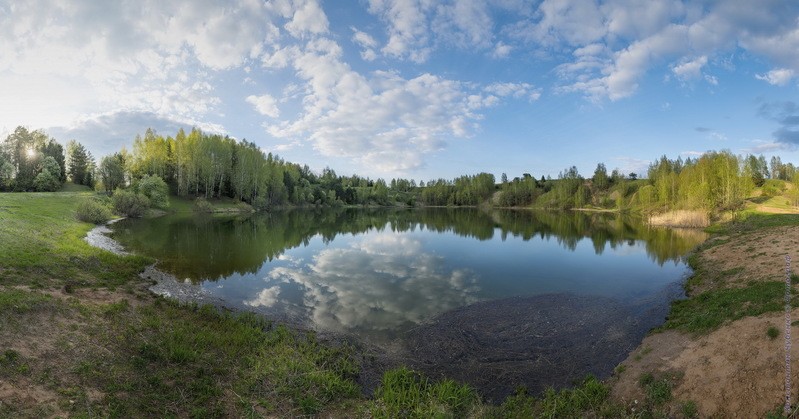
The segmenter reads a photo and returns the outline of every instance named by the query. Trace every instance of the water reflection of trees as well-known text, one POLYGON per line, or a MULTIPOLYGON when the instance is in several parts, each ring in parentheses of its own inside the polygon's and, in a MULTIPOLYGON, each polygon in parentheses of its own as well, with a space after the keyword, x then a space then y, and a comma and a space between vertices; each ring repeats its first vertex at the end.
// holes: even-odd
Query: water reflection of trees
POLYGON ((473 209, 447 209, 432 208, 398 210, 376 209, 342 209, 318 211, 306 210, 283 211, 249 216, 225 217, 172 216, 146 220, 125 220, 116 225, 114 237, 127 247, 159 258, 161 266, 182 278, 197 280, 218 279, 237 274, 256 273, 265 260, 273 260, 289 249, 308 244, 312 237, 319 236, 328 243, 340 234, 360 234, 370 230, 403 232, 421 229, 437 232, 447 232, 480 240, 489 240, 500 234, 502 239, 512 236, 528 241, 535 237, 554 239, 565 248, 573 250, 582 239, 590 239, 597 255, 609 247, 613 249, 643 241, 650 257, 659 264, 679 258, 705 238, 703 232, 648 227, 639 218, 611 213, 524 211, 505 210, 490 212, 473 209))

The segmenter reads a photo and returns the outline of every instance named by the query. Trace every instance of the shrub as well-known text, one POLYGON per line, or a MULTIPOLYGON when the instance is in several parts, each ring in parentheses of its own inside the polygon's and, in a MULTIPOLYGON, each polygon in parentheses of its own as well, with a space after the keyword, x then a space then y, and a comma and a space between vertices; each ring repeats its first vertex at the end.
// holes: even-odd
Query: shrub
POLYGON ((138 183, 138 191, 149 199, 150 203, 153 207, 165 209, 169 207, 168 186, 160 177, 153 175, 154 176, 146 175, 138 183))
POLYGON ((117 189, 114 193, 112 197, 114 212, 120 215, 134 218, 143 216, 149 207, 149 202, 148 198, 141 194, 138 194, 131 191, 117 189))
POLYGON ((776 339, 779 335, 780 332, 779 331, 776 327, 772 326, 770 326, 767 330, 767 336, 772 340, 776 339))
POLYGON ((41 192, 48 192, 57 191, 61 186, 60 181, 46 169, 44 169, 34 178, 33 185, 36 191, 41 192))
POLYGON ((76 212, 76 216, 78 220, 95 224, 103 224, 111 219, 112 214, 108 207, 95 200, 89 199, 79 202, 76 212))

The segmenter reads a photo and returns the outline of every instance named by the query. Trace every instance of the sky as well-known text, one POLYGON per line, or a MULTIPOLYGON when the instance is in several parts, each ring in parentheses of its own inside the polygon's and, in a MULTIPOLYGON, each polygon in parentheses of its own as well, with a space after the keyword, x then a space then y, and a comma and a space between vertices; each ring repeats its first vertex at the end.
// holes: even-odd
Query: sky
POLYGON ((512 177, 527 173, 554 176, 572 164, 589 177, 599 162, 627 173, 645 173, 648 164, 661 156, 691 158, 709 150, 782 156, 783 162, 799 162, 799 1, 559 0, 268 0, 121 0, 0 0, 0 139, 20 125, 43 130, 61 142, 77 139, 98 158, 132 145, 134 137, 150 127, 165 136, 192 127, 254 142, 262 149, 318 171, 327 166, 344 175, 425 180, 485 172, 512 177))

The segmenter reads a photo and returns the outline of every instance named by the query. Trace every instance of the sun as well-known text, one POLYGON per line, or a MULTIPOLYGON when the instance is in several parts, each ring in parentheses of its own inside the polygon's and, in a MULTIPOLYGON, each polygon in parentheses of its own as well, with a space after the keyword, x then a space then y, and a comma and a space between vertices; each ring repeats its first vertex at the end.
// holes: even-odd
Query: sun
POLYGON ((32 159, 36 154, 36 150, 31 147, 30 147, 26 149, 26 156, 30 159, 32 159))

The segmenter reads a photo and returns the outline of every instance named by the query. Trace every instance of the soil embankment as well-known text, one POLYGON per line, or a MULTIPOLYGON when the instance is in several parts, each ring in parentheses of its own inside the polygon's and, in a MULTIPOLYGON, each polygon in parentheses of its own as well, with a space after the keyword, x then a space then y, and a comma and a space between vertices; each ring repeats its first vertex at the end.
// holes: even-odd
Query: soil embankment
MULTIPOLYGON (((646 396, 641 384, 643 376, 669 377, 673 402, 672 413, 680 412, 676 401, 694 403, 700 417, 760 417, 784 405, 785 364, 784 311, 770 309, 762 314, 725 320, 720 327, 693 333, 676 329, 650 335, 623 362, 622 372, 612 381, 612 396, 625 404, 644 400, 646 396), (780 334, 769 336, 769 328, 776 328, 780 334)), ((724 292, 738 290, 734 295, 746 295, 745 291, 766 282, 784 281, 786 276, 785 256, 789 255, 794 261, 799 261, 799 226, 759 227, 713 239, 700 248, 695 257, 699 276, 689 280, 689 296, 703 302, 734 294, 724 292)), ((723 308, 739 306, 743 314, 753 303, 744 298, 739 301, 730 299, 723 308)), ((795 344, 791 351, 791 369, 799 372, 799 349, 795 344)), ((708 305, 705 317, 718 315, 719 308, 708 305)), ((771 307, 780 307, 780 296, 778 292, 771 307)), ((799 310, 793 308, 792 319, 799 319, 799 310)), ((796 336, 799 332, 794 324, 792 334, 796 336)), ((793 390, 792 400, 797 400, 797 391, 793 390)), ((798 388, 796 379, 793 388, 798 388)), ((795 283, 793 293, 797 291, 795 283)))

